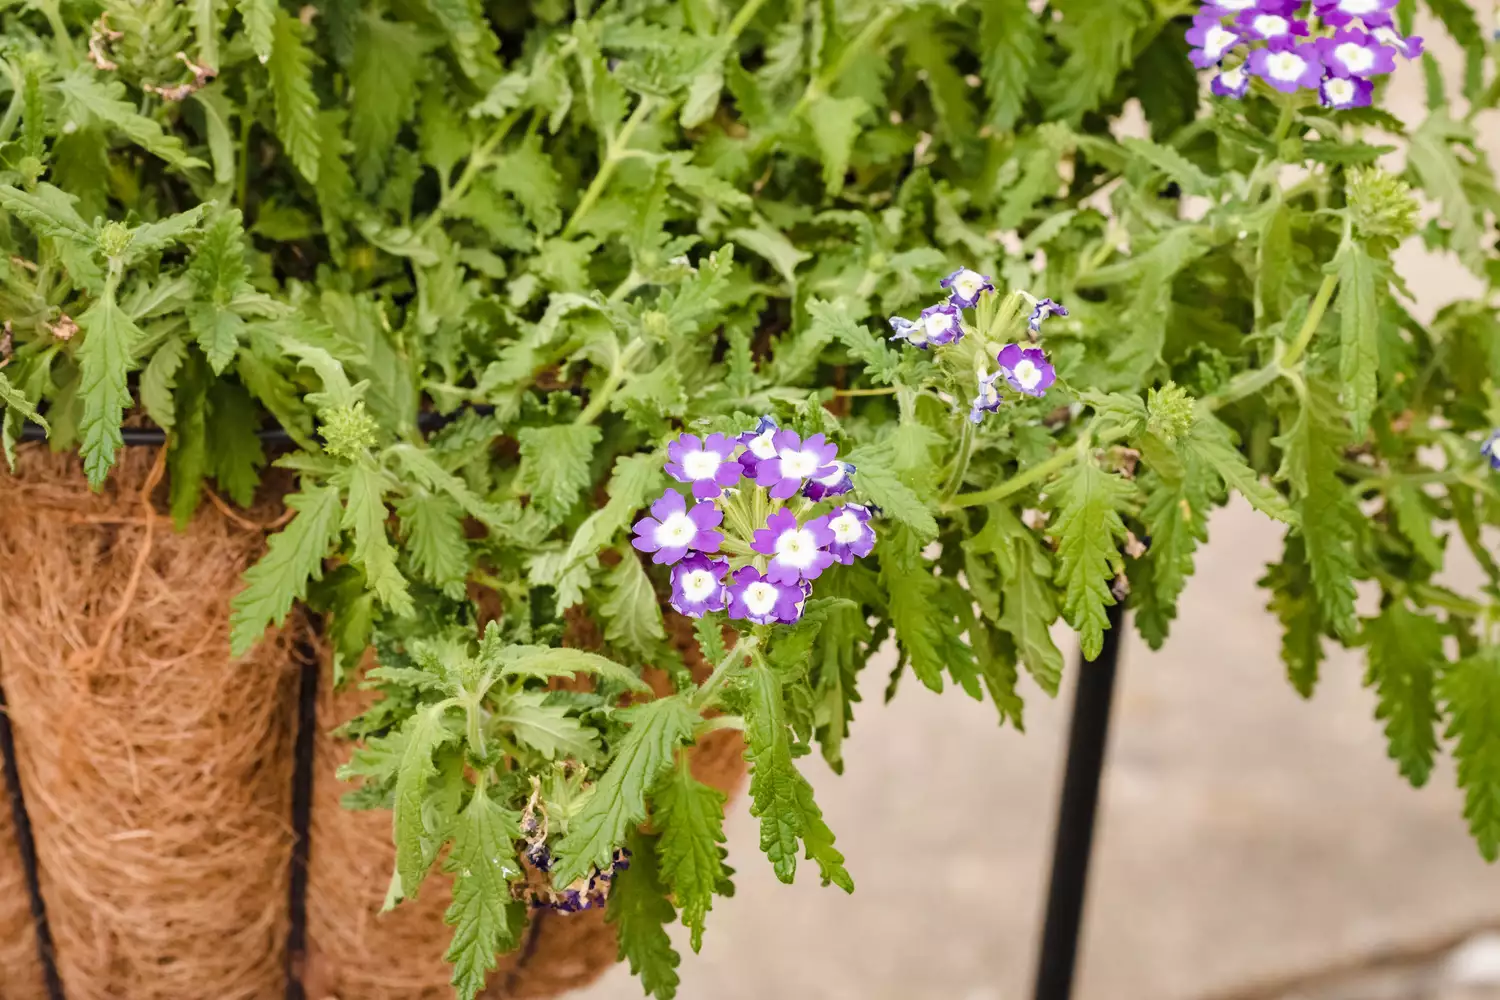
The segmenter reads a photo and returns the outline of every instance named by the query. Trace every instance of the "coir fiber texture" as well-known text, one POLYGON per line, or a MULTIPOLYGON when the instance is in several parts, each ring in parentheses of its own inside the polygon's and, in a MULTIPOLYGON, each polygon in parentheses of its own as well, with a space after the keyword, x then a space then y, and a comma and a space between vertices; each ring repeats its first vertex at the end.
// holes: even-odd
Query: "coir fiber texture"
MULTIPOLYGON (((450 1000, 449 971, 442 959, 452 933, 441 918, 450 900, 449 877, 436 869, 425 879, 417 899, 404 902, 388 913, 380 913, 395 860, 389 811, 352 812, 341 808, 340 798, 351 787, 334 779, 335 770, 350 757, 351 745, 329 733, 372 701, 374 695, 351 685, 341 692, 321 694, 311 823, 308 900, 309 951, 305 981, 308 1000, 450 1000)), ((541 1000, 587 985, 615 963, 617 947, 613 928, 605 922, 602 908, 571 914, 534 910, 521 948, 500 958, 484 995, 487 1000, 541 1000)), ((709 732, 693 750, 692 767, 697 778, 731 795, 739 789, 746 771, 740 734, 732 729, 709 732)), ((669 613, 668 624, 672 639, 698 680, 710 673, 699 653, 689 622, 669 613)), ((660 694, 670 690, 664 675, 654 670, 648 678, 660 694)), ((572 629, 575 646, 592 644, 572 629)))
POLYGON ((296 673, 290 635, 271 634, 244 659, 229 657, 227 615, 242 572, 263 552, 265 524, 281 512, 278 498, 249 513, 207 502, 185 531, 176 532, 164 511, 163 464, 158 449, 126 449, 101 494, 90 493, 76 459, 25 446, 15 475, 0 472, 0 672, 11 708, 19 766, 61 978, 70 1000, 178 1000, 201 997, 255 1000, 283 993, 296 673))
POLYGON ((0 789, 0 997, 22 999, 45 996, 45 991, 24 868, 16 839, 10 803, 4 791, 0 789))

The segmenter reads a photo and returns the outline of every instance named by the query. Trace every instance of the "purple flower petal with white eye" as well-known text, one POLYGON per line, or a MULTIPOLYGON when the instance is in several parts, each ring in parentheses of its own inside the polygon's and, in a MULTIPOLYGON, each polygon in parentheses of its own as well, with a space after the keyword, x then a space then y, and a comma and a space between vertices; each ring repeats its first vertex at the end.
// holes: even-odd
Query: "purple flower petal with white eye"
POLYGON ((1390 25, 1372 26, 1371 34, 1376 41, 1392 48, 1404 58, 1408 60, 1415 59, 1421 55, 1424 49, 1424 39, 1420 36, 1402 36, 1390 25))
POLYGON ((1345 77, 1327 76, 1320 85, 1320 99, 1324 107, 1340 110, 1371 105, 1374 85, 1371 80, 1345 77))
POLYGON ((818 502, 831 497, 848 493, 852 488, 856 466, 836 459, 832 464, 836 471, 825 476, 811 479, 803 488, 803 494, 809 499, 818 502))
POLYGON ((1186 39, 1192 47, 1189 57, 1193 65, 1201 69, 1217 65, 1226 54, 1241 44, 1245 39, 1243 33, 1235 27, 1222 24, 1217 15, 1200 14, 1186 33, 1186 39))
POLYGON ((1390 11, 1397 5, 1397 0, 1314 0, 1314 13, 1326 23, 1335 27, 1344 27, 1357 17, 1369 25, 1388 24, 1390 11))
POLYGON ((1304 0, 1203 0, 1204 6, 1197 17, 1224 17, 1241 14, 1248 11, 1259 11, 1284 15, 1294 14, 1301 7, 1304 0))
POLYGON ((768 518, 766 527, 755 531, 751 545, 754 550, 770 557, 765 577, 775 584, 793 584, 800 580, 814 580, 835 560, 826 550, 836 537, 828 527, 827 516, 815 518, 800 526, 790 510, 781 509, 768 518))
POLYGON ((832 511, 828 516, 828 527, 835 538, 828 551, 836 561, 850 566, 856 558, 863 558, 871 552, 875 542, 875 534, 869 524, 872 514, 871 508, 858 504, 847 504, 832 511))
POLYGON ((789 499, 801 489, 804 480, 826 477, 835 471, 833 465, 838 449, 821 434, 816 434, 803 441, 794 431, 784 430, 776 433, 773 438, 776 451, 776 458, 758 462, 756 472, 756 484, 769 489, 771 496, 777 499, 789 499))
POLYGON ((772 417, 764 416, 759 421, 755 430, 741 434, 738 440, 745 448, 738 458, 745 476, 753 479, 756 475, 758 463, 775 457, 774 435, 779 431, 779 427, 772 417))
POLYGON ((1242 99, 1248 90, 1250 82, 1250 78, 1242 65, 1216 74, 1210 86, 1211 91, 1214 95, 1236 99, 1242 99))
POLYGON ((1315 42, 1327 72, 1334 76, 1368 79, 1394 72, 1395 67, 1395 50, 1382 44, 1363 31, 1353 28, 1346 28, 1338 31, 1331 37, 1322 38, 1315 42))
POLYGON ((698 502, 689 510, 682 495, 669 489, 651 507, 651 517, 640 519, 633 527, 636 536, 631 543, 639 551, 653 554, 653 563, 670 564, 678 562, 692 549, 707 552, 716 552, 722 541, 722 533, 714 530, 721 522, 723 515, 712 502, 698 502))
POLYGON ((1481 455, 1487 459, 1492 469, 1500 472, 1500 429, 1496 429, 1481 447, 1481 455))
POLYGON ((1235 24, 1247 38, 1268 41, 1279 39, 1291 39, 1295 36, 1306 37, 1309 33, 1309 26, 1307 21, 1278 13, 1259 10, 1248 10, 1241 13, 1236 19, 1235 24))
POLYGON ((985 413, 998 411, 1003 404, 1003 399, 995 386, 996 381, 1002 376, 1002 371, 991 373, 980 372, 978 376, 978 394, 972 402, 969 418, 975 425, 981 422, 985 413))
POLYGON ((958 342, 964 336, 960 310, 953 305, 946 302, 926 308, 921 312, 918 323, 922 328, 924 342, 916 345, 921 347, 946 345, 958 342))
POLYGON ((1267 47, 1252 51, 1247 64, 1250 73, 1262 78, 1272 87, 1283 92, 1292 93, 1300 88, 1317 89, 1323 74, 1323 66, 1316 47, 1312 44, 1270 43, 1267 47))
POLYGON ((1037 302, 1028 320, 1028 326, 1032 333, 1040 333, 1043 322, 1051 316, 1060 316, 1065 317, 1069 315, 1068 310, 1060 304, 1050 298, 1044 298, 1037 302))
POLYGON ((1055 368, 1048 360, 1044 351, 1038 348, 1024 348, 1016 344, 1008 344, 997 354, 997 361, 1004 376, 1012 388, 1019 392, 1036 397, 1042 397, 1055 380, 1055 368))
POLYGON ((892 316, 888 321, 894 332, 890 340, 904 340, 911 345, 925 350, 929 345, 925 328, 922 323, 909 320, 902 317, 892 316))
POLYGON ((973 308, 977 303, 982 293, 986 291, 994 292, 995 288, 989 277, 967 268, 960 268, 941 280, 940 286, 950 292, 949 304, 961 309, 973 308))
POLYGON ((724 581, 730 565, 726 559, 709 557, 701 553, 692 553, 674 567, 671 576, 672 590, 670 602, 674 609, 687 617, 698 618, 708 612, 724 610, 727 603, 727 591, 724 581))
POLYGON ((734 485, 744 473, 741 464, 732 458, 739 443, 721 434, 712 434, 702 441, 695 435, 685 433, 668 445, 668 460, 664 471, 680 482, 691 483, 694 496, 699 499, 708 499, 719 496, 723 488, 734 485))
POLYGON ((790 623, 800 619, 805 598, 801 587, 796 585, 784 586, 771 582, 752 566, 744 566, 735 573, 729 586, 729 618, 748 620, 757 624, 790 623))

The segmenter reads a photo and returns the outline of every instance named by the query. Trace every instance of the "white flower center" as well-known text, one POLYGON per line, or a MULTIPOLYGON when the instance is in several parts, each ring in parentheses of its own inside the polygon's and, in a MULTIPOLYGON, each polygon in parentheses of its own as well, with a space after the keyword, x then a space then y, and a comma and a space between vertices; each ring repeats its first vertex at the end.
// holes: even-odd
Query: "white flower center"
POLYGON ((847 511, 830 520, 829 526, 833 533, 837 542, 841 544, 850 544, 858 540, 863 536, 865 528, 863 522, 853 513, 847 511))
POLYGON ((981 404, 986 406, 993 405, 999 401, 999 393, 992 381, 985 381, 981 380, 979 384, 979 400, 981 404))
POLYGON ((754 614, 758 616, 765 616, 772 612, 776 604, 778 596, 778 589, 773 585, 764 581, 757 581, 748 585, 743 594, 743 600, 747 608, 754 614))
POLYGON ((1258 0, 1218 0, 1214 5, 1226 10, 1236 12, 1254 9, 1256 7, 1258 0))
POLYGON ((1331 103, 1338 105, 1349 104, 1355 97, 1355 87, 1352 81, 1341 78, 1331 78, 1326 83, 1326 94, 1331 103))
POLYGON ((698 528, 685 511, 671 515, 661 522, 655 533, 655 540, 661 547, 672 548, 686 546, 696 535, 698 528))
POLYGON ((819 469, 819 459, 815 453, 804 450, 786 450, 780 453, 782 478, 795 478, 806 479, 819 469))
POLYGON ((1343 12, 1358 16, 1366 15, 1376 12, 1380 6, 1380 0, 1342 0, 1339 6, 1343 12))
POLYGON ((1283 16, 1272 14, 1263 14, 1253 18, 1253 27, 1258 34, 1265 38, 1279 37, 1288 33, 1290 29, 1289 21, 1283 16))
POLYGON ((685 474, 688 479, 693 481, 713 479, 722 463, 719 453, 704 450, 695 450, 684 455, 681 462, 685 474))
POLYGON ((714 593, 718 586, 718 582, 712 572, 700 569, 689 572, 683 575, 680 582, 682 592, 687 601, 693 603, 700 603, 708 599, 714 593))
POLYGON ((922 320, 922 327, 929 340, 939 337, 948 332, 948 328, 953 319, 946 313, 929 313, 926 319, 922 320))
POLYGON ((983 276, 974 271, 965 269, 959 273, 953 282, 953 289, 958 292, 960 298, 971 301, 977 295, 983 284, 984 280, 983 276))
POLYGON ((1404 54, 1408 52, 1406 40, 1401 37, 1390 27, 1378 27, 1373 30, 1373 35, 1376 40, 1395 47, 1399 51, 1404 54))
POLYGON ((1221 26, 1215 26, 1208 31, 1205 37, 1204 49, 1210 58, 1217 59, 1226 51, 1234 45, 1237 40, 1237 36, 1221 26))
POLYGON ((764 432, 751 439, 748 445, 749 450, 757 459, 768 460, 776 456, 776 450, 772 439, 776 431, 772 429, 764 432))
POLYGON ((1025 389, 1029 390, 1035 388, 1042 378, 1042 372, 1038 366, 1029 359, 1024 358, 1016 364, 1012 370, 1015 380, 1025 389))
POLYGON ((1284 51, 1274 53, 1267 58, 1267 69, 1270 74, 1279 80, 1290 81, 1297 80, 1305 71, 1307 64, 1305 60, 1294 52, 1284 51))
POLYGON ((1244 80, 1245 74, 1243 67, 1238 67, 1231 70, 1226 71, 1220 74, 1221 80, 1226 87, 1232 89, 1238 89, 1242 84, 1244 80))
POLYGON ((775 545, 775 558, 777 562, 800 569, 804 569, 811 566, 818 552, 818 547, 811 531, 803 528, 783 532, 777 539, 775 545))
POLYGON ((1336 46, 1334 51, 1335 57, 1352 73, 1360 73, 1368 71, 1374 63, 1374 54, 1367 48, 1354 42, 1346 42, 1336 46))

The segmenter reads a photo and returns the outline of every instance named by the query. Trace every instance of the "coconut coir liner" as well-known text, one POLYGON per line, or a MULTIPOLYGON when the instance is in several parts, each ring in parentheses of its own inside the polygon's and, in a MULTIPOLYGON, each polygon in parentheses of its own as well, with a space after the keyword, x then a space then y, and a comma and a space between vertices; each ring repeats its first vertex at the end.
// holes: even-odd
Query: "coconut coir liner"
POLYGON ((0 997, 17 999, 45 996, 45 991, 24 869, 15 834, 10 803, 0 793, 0 997))
MULTIPOLYGON (((351 686, 340 692, 324 692, 320 695, 311 823, 307 911, 309 951, 304 982, 309 1000, 451 1000, 450 971, 443 959, 452 931, 441 919, 450 901, 450 877, 436 869, 426 877, 417 899, 403 902, 389 913, 380 913, 394 863, 390 813, 384 810, 352 812, 338 804, 349 787, 333 777, 338 766, 348 761, 351 745, 329 732, 370 704, 377 695, 351 686)), ((483 996, 491 1000, 531 1000, 555 996, 591 983, 615 962, 617 950, 613 927, 605 922, 602 908, 569 914, 533 909, 522 947, 500 958, 483 996)), ((746 774, 741 735, 731 729, 709 732, 692 750, 692 770, 698 779, 733 796, 746 774)), ((668 632, 697 680, 706 678, 710 670, 701 657, 689 622, 668 612, 668 632)), ((587 623, 574 622, 568 645, 590 646, 587 623)), ((651 670, 646 678, 660 694, 671 690, 664 674, 651 670)))
POLYGON ((280 513, 279 498, 243 515, 208 503, 183 533, 165 516, 159 449, 127 448, 100 495, 89 492, 77 459, 22 447, 15 476, 0 472, 0 670, 12 714, 19 769, 37 846, 41 882, 62 980, 70 1000, 177 1000, 200 997, 261 999, 283 993, 296 673, 290 636, 271 633, 245 658, 231 660, 227 642, 229 599, 240 587, 240 575, 264 549, 262 524, 280 513))

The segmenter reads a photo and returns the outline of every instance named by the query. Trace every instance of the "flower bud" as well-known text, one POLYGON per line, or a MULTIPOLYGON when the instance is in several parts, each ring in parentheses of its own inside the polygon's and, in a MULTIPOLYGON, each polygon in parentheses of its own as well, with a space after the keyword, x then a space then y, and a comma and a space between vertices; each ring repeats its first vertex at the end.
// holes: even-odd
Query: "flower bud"
POLYGON ((105 224, 100 231, 97 240, 98 247, 107 257, 116 258, 123 256, 132 241, 132 235, 128 227, 122 223, 116 221, 112 221, 105 224))
POLYGON ((338 458, 352 459, 361 454, 376 443, 378 427, 375 421, 366 411, 364 401, 357 401, 351 406, 343 406, 322 412, 322 433, 328 453, 338 458))
POLYGON ((1190 433, 1195 419, 1195 401, 1186 391, 1169 381, 1161 390, 1149 389, 1147 408, 1147 429, 1168 444, 1190 433))
POLYGON ((1416 232, 1416 217, 1419 207, 1408 185, 1397 177, 1377 168, 1355 170, 1350 173, 1347 188, 1347 201, 1355 230, 1362 236, 1369 238, 1383 238, 1398 243, 1416 232))

